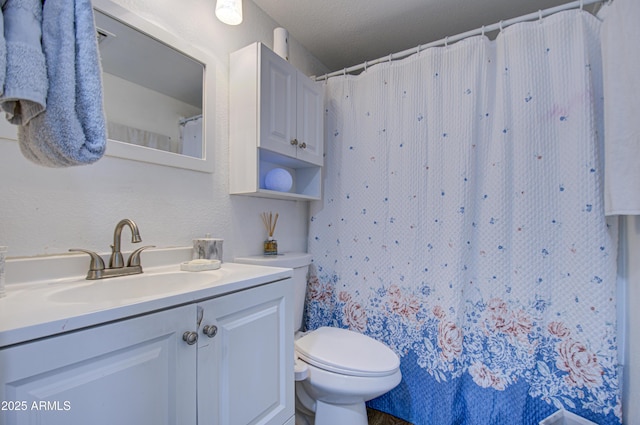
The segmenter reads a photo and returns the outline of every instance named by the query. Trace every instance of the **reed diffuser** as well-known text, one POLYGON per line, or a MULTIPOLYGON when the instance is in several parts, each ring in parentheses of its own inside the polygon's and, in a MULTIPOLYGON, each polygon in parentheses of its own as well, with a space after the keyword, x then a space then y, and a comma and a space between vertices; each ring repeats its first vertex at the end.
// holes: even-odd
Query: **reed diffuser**
POLYGON ((273 237, 275 230, 279 214, 277 212, 274 217, 272 212, 267 213, 263 212, 261 216, 263 223, 267 232, 267 240, 264 241, 264 255, 277 255, 277 241, 273 237))

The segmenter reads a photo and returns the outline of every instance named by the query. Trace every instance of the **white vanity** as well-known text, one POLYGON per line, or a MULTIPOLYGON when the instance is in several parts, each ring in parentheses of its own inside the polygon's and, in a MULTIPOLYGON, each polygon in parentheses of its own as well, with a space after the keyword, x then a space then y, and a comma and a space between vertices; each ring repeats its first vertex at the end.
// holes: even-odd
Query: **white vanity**
MULTIPOLYGON (((196 273, 180 271, 179 264, 146 267, 142 275, 87 281, 80 275, 61 277, 66 267, 58 262, 87 263, 85 256, 69 255, 55 258, 10 260, 7 265, 8 295, 0 301, 0 425, 37 424, 47 425, 122 424, 150 425, 173 424, 294 424, 292 270, 224 263, 220 269, 196 273), (50 271, 54 278, 35 282, 28 274, 38 275, 37 269, 50 271), (28 281, 11 284, 11 272, 24 276, 28 281)), ((162 249, 145 253, 145 262, 155 254, 169 256, 162 249)), ((188 256, 189 250, 176 249, 182 257, 188 256)))

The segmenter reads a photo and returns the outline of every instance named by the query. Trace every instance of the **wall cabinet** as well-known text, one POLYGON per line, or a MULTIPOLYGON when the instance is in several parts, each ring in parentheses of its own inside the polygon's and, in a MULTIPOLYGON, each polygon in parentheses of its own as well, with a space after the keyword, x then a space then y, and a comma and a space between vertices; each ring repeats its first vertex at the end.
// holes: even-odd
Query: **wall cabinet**
POLYGON ((255 43, 231 54, 230 89, 230 193, 290 199, 321 199, 321 173, 323 162, 324 128, 323 93, 322 85, 313 81, 261 43, 255 43), (272 169, 277 167, 287 169, 293 177, 293 186, 289 192, 279 192, 267 189, 264 183, 264 176, 272 169))
POLYGON ((184 424, 241 425, 246 424, 283 425, 294 416, 292 287, 290 279, 280 281, 200 302, 15 346, 0 350, 0 423, 4 425, 37 424, 48 425, 121 424, 184 424))

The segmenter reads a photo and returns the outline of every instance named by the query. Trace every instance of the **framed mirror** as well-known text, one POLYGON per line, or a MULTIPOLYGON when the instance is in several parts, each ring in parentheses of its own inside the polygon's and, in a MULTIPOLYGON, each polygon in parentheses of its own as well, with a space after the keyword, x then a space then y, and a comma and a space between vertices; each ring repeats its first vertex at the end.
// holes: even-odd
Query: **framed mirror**
POLYGON ((154 24, 109 0, 93 0, 95 20, 103 71, 103 93, 108 135, 106 155, 146 162, 206 172, 213 172, 213 163, 210 146, 214 139, 214 71, 212 63, 206 55, 154 24))

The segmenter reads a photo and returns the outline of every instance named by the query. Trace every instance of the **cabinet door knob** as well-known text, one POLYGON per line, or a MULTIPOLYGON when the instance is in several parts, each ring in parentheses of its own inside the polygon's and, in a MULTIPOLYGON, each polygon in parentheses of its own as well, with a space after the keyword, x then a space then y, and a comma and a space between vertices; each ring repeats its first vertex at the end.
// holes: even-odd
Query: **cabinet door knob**
POLYGON ((183 339, 188 345, 192 345, 196 343, 198 339, 198 335, 197 332, 190 331, 186 331, 183 335, 183 339))
POLYGON ((203 331, 204 334, 210 338, 212 338, 216 336, 218 330, 217 326, 213 325, 206 325, 208 326, 204 326, 203 331))
POLYGON ((291 143, 291 145, 297 146, 298 144, 298 140, 294 138, 295 139, 292 139, 290 143, 291 143))
POLYGON ((303 142, 298 146, 302 149, 305 149, 307 146, 305 142, 303 142))

